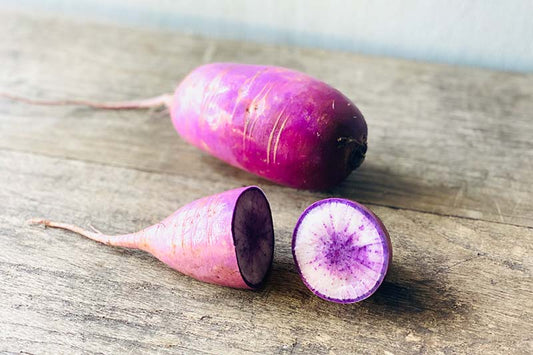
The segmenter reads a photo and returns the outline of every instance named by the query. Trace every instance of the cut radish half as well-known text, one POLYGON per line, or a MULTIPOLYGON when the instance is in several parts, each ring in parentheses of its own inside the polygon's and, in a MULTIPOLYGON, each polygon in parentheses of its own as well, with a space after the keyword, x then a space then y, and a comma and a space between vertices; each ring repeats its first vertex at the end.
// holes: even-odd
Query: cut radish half
POLYGON ((274 250, 274 232, 270 207, 267 199, 262 190, 255 186, 234 189, 202 198, 185 205, 160 222, 137 232, 120 235, 106 235, 91 227, 92 231, 83 229, 75 225, 38 218, 30 220, 30 223, 68 230, 102 243, 113 246, 139 249, 148 252, 172 268, 201 281, 237 288, 256 289, 263 285, 271 269, 274 250))
POLYGON ((299 273, 306 286, 316 295, 326 300, 341 303, 353 303, 365 299, 374 293, 381 284, 387 272, 392 256, 392 249, 389 235, 381 220, 363 205, 349 200, 337 198, 331 198, 316 202, 307 208, 300 217, 295 228, 292 241, 292 250, 295 263, 299 273))

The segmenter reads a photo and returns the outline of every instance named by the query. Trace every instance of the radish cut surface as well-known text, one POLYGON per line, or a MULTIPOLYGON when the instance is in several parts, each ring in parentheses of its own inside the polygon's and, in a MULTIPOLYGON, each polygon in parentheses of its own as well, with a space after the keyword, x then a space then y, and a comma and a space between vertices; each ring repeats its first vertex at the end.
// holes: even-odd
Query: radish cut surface
POLYGON ((236 203, 232 224, 233 235, 238 265, 242 276, 246 284, 252 288, 257 288, 263 283, 271 267, 274 249, 274 238, 273 223, 269 204, 263 192, 257 188, 253 187, 244 191, 239 197, 236 203))
POLYGON ((327 300, 340 303, 351 303, 360 301, 372 295, 380 285, 385 277, 392 255, 392 250, 388 233, 380 220, 370 210, 358 203, 348 200, 336 198, 331 198, 314 203, 306 209, 300 218, 295 228, 292 243, 292 250, 295 263, 303 281, 310 290, 318 296, 327 300))

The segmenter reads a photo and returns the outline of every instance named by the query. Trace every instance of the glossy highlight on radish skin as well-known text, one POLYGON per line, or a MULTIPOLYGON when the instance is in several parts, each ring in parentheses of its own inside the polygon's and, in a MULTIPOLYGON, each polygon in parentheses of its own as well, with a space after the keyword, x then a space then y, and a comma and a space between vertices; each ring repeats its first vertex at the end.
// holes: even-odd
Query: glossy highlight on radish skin
POLYGON ((77 226, 40 219, 33 219, 29 223, 42 224, 49 227, 66 229, 107 245, 138 249, 148 252, 172 268, 201 281, 236 288, 256 289, 262 286, 271 268, 274 248, 274 234, 270 206, 263 192, 258 187, 252 186, 232 190, 199 199, 184 206, 159 223, 135 233, 115 236, 106 235, 96 230, 88 231, 77 226))
POLYGON ((326 300, 341 303, 354 303, 365 299, 373 294, 381 284, 386 275, 392 256, 392 248, 389 235, 383 223, 366 207, 353 201, 337 198, 331 198, 316 202, 307 208, 299 219, 294 231, 292 242, 293 257, 299 273, 306 286, 316 295, 326 300))

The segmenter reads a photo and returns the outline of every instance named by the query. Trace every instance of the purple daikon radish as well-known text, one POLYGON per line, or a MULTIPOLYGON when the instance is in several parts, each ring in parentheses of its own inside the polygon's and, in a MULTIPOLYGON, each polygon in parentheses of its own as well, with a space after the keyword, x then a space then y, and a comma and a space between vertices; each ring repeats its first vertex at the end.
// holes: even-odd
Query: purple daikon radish
POLYGON ((131 109, 167 107, 176 130, 187 142, 236 167, 283 185, 304 189, 328 189, 338 184, 363 163, 367 149, 367 127, 365 119, 355 104, 339 91, 325 83, 303 73, 281 67, 227 63, 214 63, 198 67, 183 79, 173 94, 166 94, 147 99, 122 102, 100 102, 72 99, 56 101, 31 99, 0 92, 0 96, 32 104, 47 105, 81 105, 103 109, 131 109))
POLYGON ((42 219, 31 219, 30 223, 68 230, 107 245, 143 250, 151 254, 172 268, 198 280, 219 285, 237 288, 256 289, 262 286, 271 268, 274 248, 274 235, 270 207, 265 195, 258 187, 251 186, 231 190, 196 200, 182 207, 161 222, 137 232, 123 235, 106 235, 96 230, 88 231, 74 225, 42 219))
POLYGON ((385 227, 379 218, 363 205, 349 200, 337 198, 331 198, 316 202, 307 208, 300 217, 295 228, 292 241, 292 249, 294 260, 301 278, 307 287, 316 295, 326 300, 339 303, 354 303, 365 299, 373 294, 381 284, 387 272, 392 256, 392 250, 390 238, 385 227))

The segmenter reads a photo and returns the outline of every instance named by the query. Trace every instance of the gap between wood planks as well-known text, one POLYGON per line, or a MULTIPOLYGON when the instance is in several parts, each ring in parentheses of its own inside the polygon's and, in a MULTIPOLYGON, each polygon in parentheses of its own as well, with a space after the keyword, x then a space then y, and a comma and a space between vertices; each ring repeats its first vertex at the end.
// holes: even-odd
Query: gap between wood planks
MULTIPOLYGON (((84 162, 101 166, 122 168, 136 171, 164 176, 179 176, 179 174, 174 174, 172 173, 124 165, 117 165, 105 163, 88 159, 81 159, 65 156, 60 157, 52 154, 40 153, 24 150, 5 148, 0 148, 0 151, 20 153, 28 154, 61 160, 84 162)), ((430 214, 443 217, 448 217, 467 220, 477 221, 481 221, 494 224, 511 226, 533 230, 532 226, 523 225, 512 223, 501 222, 492 220, 472 218, 472 217, 449 214, 438 212, 431 212, 418 209, 394 206, 395 205, 382 204, 368 201, 364 201, 364 204, 371 206, 384 207, 396 210, 401 210, 417 212, 417 213, 430 214)), ((275 187, 276 183, 267 182, 275 187)), ((278 186, 285 188, 287 188, 279 184, 278 186)), ((301 190, 308 192, 313 192, 308 190, 301 190)))

